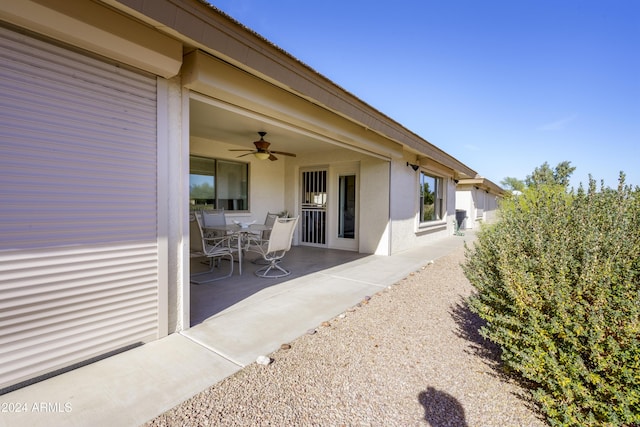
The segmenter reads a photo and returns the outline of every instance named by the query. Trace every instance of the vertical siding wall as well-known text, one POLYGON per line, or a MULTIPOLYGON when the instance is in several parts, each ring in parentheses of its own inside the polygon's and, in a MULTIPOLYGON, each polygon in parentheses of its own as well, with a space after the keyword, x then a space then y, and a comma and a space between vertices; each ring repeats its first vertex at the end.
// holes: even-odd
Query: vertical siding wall
POLYGON ((123 347, 153 339, 158 336, 158 288, 156 106, 156 80, 154 76, 143 75, 4 28, 0 29, 0 214, 0 390, 32 378, 123 347))

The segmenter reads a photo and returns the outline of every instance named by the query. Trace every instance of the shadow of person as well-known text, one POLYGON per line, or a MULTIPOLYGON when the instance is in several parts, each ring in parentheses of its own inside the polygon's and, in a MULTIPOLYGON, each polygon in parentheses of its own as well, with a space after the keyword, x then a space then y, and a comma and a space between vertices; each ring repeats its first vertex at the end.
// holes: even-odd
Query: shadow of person
POLYGON ((431 427, 469 427, 466 422, 464 409, 457 399, 445 392, 430 387, 425 391, 420 392, 418 396, 418 400, 423 407, 425 412, 424 419, 431 427))

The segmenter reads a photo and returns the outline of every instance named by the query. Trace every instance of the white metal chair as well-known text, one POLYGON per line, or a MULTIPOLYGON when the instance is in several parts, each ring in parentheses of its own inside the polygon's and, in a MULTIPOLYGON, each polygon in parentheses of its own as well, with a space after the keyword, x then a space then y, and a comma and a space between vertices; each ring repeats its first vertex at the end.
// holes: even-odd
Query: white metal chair
MULTIPOLYGON (((280 217, 280 214, 268 212, 265 219, 264 225, 272 228, 274 223, 276 219, 280 217)), ((269 230, 264 230, 260 232, 257 236, 251 236, 255 239, 253 241, 258 238, 265 242, 268 241, 271 233, 271 229, 267 229, 269 230)), ((262 265, 268 265, 269 262, 260 257, 253 260, 252 261, 253 264, 262 265)), ((249 237, 246 246, 251 245, 251 237, 249 237)), ((257 250, 253 252, 258 252, 257 250)), ((251 249, 248 250, 251 251, 251 249)))
POLYGON ((286 253, 290 250, 293 236, 298 221, 298 217, 294 218, 276 218, 268 240, 256 239, 251 239, 248 243, 247 250, 260 253, 267 264, 255 272, 256 276, 267 278, 275 278, 284 277, 292 273, 279 265, 286 253))
MULTIPOLYGON (((272 227, 276 220, 276 219, 280 217, 280 214, 268 212, 266 216, 264 224, 267 226, 272 227)), ((271 230, 266 230, 262 231, 262 237, 261 235, 262 240, 268 240, 270 236, 271 230)))
MULTIPOLYGON (((226 218, 224 213, 224 209, 203 209, 200 213, 202 221, 201 224, 204 229, 208 228, 221 227, 226 227, 226 218)), ((228 233, 221 231, 214 231, 208 230, 204 233, 206 237, 222 237, 228 233)))
POLYGON ((209 283, 215 281, 230 277, 233 273, 234 259, 229 237, 205 237, 199 215, 193 215, 193 219, 190 222, 190 254, 191 258, 208 258, 210 265, 209 271, 193 274, 191 276, 191 282, 197 284, 209 283), (222 276, 209 278, 198 280, 196 278, 213 273, 216 267, 221 265, 220 261, 225 258, 229 258, 229 274, 222 276))

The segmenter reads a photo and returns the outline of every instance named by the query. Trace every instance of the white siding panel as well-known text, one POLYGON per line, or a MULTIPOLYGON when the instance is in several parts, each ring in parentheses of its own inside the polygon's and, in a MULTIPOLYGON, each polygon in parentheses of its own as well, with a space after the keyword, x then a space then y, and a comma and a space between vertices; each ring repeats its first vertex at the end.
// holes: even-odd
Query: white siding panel
POLYGON ((131 345, 152 340, 158 336, 158 247, 157 224, 156 77, 139 73, 0 27, 0 390, 31 378, 131 345))

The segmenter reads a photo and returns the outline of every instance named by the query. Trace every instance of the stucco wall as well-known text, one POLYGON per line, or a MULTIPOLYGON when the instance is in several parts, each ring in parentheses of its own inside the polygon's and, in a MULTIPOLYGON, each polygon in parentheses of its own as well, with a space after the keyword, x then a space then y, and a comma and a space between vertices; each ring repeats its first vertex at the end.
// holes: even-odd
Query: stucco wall
MULTIPOLYGON (((300 197, 299 191, 301 169, 326 168, 328 172, 328 188, 335 191, 335 180, 338 174, 346 170, 357 171, 359 192, 357 225, 357 247, 351 249, 364 253, 388 254, 388 244, 386 232, 389 207, 388 197, 389 179, 389 172, 388 161, 346 149, 336 147, 334 151, 322 152, 312 156, 303 156, 287 159, 285 178, 285 206, 291 212, 299 215, 300 197)), ((334 215, 335 205, 332 201, 336 197, 330 197, 328 202, 329 226, 328 247, 343 248, 344 244, 335 240, 336 227, 334 215)), ((299 244, 298 236, 294 236, 294 244, 299 244)))
POLYGON ((391 197, 391 252, 395 253, 421 245, 451 234, 453 221, 455 217, 455 188, 452 178, 441 173, 432 173, 441 177, 446 188, 446 215, 445 220, 427 224, 419 224, 419 201, 418 197, 419 191, 419 171, 414 171, 407 163, 416 163, 415 159, 407 158, 392 162, 391 197))
POLYGON ((390 162, 379 159, 369 158, 361 161, 360 210, 360 253, 372 253, 380 255, 388 255, 390 250, 389 237, 389 216, 390 202, 389 198, 390 168, 390 162))
POLYGON ((417 220, 418 197, 418 173, 411 168, 406 166, 406 160, 402 159, 391 163, 391 252, 393 253, 404 250, 408 248, 415 243, 416 236, 415 236, 417 220))
MULTIPOLYGON (((188 302, 189 298, 189 280, 184 269, 189 257, 185 255, 183 234, 186 227, 183 222, 185 209, 176 209, 175 206, 187 206, 189 196, 183 194, 184 174, 185 165, 183 152, 189 149, 182 141, 185 130, 181 123, 183 98, 180 77, 167 80, 158 78, 159 88, 165 88, 159 93, 158 112, 158 143, 161 148, 159 154, 158 177, 159 203, 158 224, 159 245, 166 245, 166 262, 159 262, 160 267, 166 263, 166 271, 159 274, 167 274, 167 320, 168 334, 187 328, 189 324, 188 302)), ((188 159, 186 165, 188 174, 188 159)))
POLYGON ((461 227, 465 229, 473 228, 473 226, 475 215, 475 210, 473 206, 473 201, 471 191, 469 188, 458 188, 456 191, 456 196, 455 209, 460 210, 464 210, 466 213, 466 218, 464 222, 461 227))
POLYGON ((456 209, 462 209, 467 211, 467 218, 463 228, 468 229, 474 229, 479 228, 481 223, 485 222, 489 223, 495 221, 498 209, 498 196, 482 188, 477 188, 473 185, 458 185, 456 192, 456 209), (478 211, 478 204, 480 200, 482 204, 482 215, 478 211))

